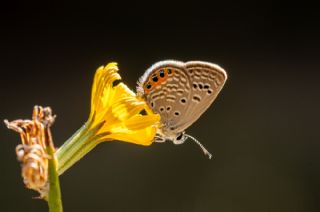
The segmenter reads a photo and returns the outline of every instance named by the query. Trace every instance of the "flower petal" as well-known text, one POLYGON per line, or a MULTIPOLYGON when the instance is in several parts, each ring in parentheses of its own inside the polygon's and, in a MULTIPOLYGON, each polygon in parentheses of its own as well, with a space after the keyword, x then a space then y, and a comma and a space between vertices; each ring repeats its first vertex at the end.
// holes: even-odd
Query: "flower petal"
POLYGON ((92 126, 96 126, 98 124, 103 122, 103 127, 96 133, 102 136, 102 139, 107 140, 114 139, 144 145, 150 145, 156 133, 156 127, 160 120, 160 116, 153 113, 144 100, 139 97, 123 83, 119 83, 113 86, 113 82, 122 79, 118 73, 118 68, 116 63, 110 63, 105 67, 100 67, 96 72, 92 89, 91 110, 91 114, 89 120, 92 120, 92 126), (144 115, 140 114, 143 110, 147 113, 144 115))
POLYGON ((136 144, 141 145, 147 146, 152 144, 154 136, 155 136, 156 130, 154 127, 149 127, 139 130, 127 130, 124 128, 122 128, 122 131, 114 131, 110 134, 104 137, 103 139, 107 139, 118 140, 136 144))

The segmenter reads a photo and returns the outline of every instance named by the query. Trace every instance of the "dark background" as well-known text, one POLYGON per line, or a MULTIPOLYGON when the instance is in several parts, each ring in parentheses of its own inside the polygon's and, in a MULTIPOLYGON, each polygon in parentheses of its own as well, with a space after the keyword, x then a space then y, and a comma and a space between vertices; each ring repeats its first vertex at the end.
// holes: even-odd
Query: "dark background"
MULTIPOLYGON (((123 2, 98 4, 91 1, 86 3, 14 3, 2 6, 1 10, 0 83, 0 119, 31 118, 33 105, 51 106, 57 117, 53 130, 54 141, 58 147, 85 122, 89 114, 89 106, 92 78, 97 67, 112 61, 118 61, 123 79, 133 90, 137 80, 149 66, 158 61, 166 59, 211 61, 227 69, 230 78, 213 106, 186 131, 200 140, 214 155, 214 160, 208 160, 193 142, 187 141, 184 145, 176 146, 171 143, 156 144, 146 147, 120 142, 102 143, 60 178, 65 211, 183 211, 260 212, 264 211, 281 212, 305 212, 320 211, 320 192, 319 79, 320 75, 319 50, 319 9, 314 5, 289 2, 284 4, 261 1, 257 4, 243 2, 236 4, 232 2, 205 4, 199 1, 177 4, 171 2, 127 3, 123 2)), ((0 211, 48 211, 44 201, 32 199, 38 194, 24 188, 14 150, 20 140, 17 134, 8 130, 0 124, 0 159, 1 163, 0 186, 0 211)))

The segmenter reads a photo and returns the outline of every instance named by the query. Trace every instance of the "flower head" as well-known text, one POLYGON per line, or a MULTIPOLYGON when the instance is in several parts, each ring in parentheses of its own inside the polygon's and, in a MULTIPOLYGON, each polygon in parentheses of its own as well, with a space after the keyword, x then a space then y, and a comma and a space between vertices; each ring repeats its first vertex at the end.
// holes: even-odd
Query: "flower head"
POLYGON ((105 141, 118 140, 146 146, 152 144, 154 138, 161 118, 158 114, 154 114, 145 101, 139 97, 124 84, 121 82, 121 78, 118 72, 118 68, 116 63, 110 63, 106 66, 102 66, 98 68, 95 74, 92 90, 91 105, 91 111, 88 121, 67 141, 60 147, 56 153, 58 161, 58 172, 60 175, 90 151, 98 144, 105 141))
POLYGON ((92 89, 91 108, 91 112, 89 118, 89 122, 91 122, 93 127, 103 124, 97 132, 99 136, 99 141, 112 140, 120 140, 137 144, 145 145, 149 145, 151 144, 156 133, 156 126, 160 119, 159 115, 153 113, 144 100, 141 99, 123 83, 119 81, 122 79, 118 73, 118 68, 116 63, 109 63, 107 66, 98 68, 95 75, 92 89))

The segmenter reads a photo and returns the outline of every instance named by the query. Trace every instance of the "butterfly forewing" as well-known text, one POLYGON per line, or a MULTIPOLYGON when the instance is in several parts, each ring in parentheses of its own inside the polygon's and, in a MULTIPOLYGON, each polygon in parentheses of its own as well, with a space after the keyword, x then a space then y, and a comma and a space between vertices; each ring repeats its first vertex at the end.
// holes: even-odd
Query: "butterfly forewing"
POLYGON ((173 132, 172 134, 175 134, 177 128, 177 124, 181 118, 187 116, 187 101, 190 97, 191 86, 189 77, 187 73, 184 69, 184 63, 173 61, 164 61, 156 64, 147 70, 146 74, 140 80, 140 85, 143 89, 143 95, 147 102, 154 112, 160 114, 164 133, 173 132), (162 72, 165 75, 161 75, 162 72))

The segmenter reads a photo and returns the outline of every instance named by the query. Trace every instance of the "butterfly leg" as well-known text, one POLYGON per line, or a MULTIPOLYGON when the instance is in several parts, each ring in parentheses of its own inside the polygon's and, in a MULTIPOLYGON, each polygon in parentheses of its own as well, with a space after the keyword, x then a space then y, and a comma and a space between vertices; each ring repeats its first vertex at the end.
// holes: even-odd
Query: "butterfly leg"
POLYGON ((167 140, 165 138, 160 135, 157 134, 154 138, 154 142, 161 143, 163 143, 167 140))

